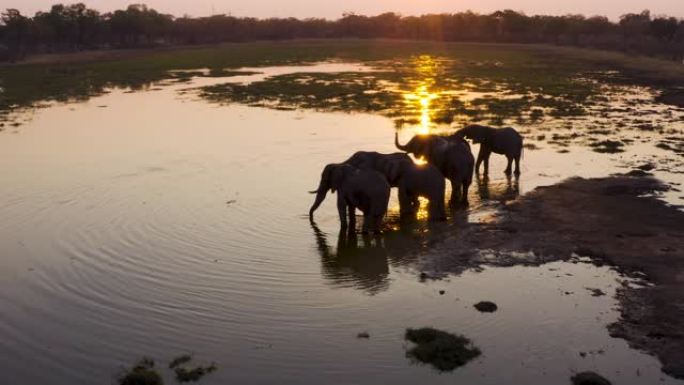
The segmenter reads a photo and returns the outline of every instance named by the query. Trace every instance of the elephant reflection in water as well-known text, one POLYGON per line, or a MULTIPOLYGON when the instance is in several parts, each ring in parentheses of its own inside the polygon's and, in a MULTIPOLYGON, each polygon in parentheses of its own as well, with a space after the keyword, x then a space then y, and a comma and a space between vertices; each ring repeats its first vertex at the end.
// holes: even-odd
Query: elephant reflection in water
POLYGON ((413 263, 418 250, 427 243, 425 238, 433 235, 433 231, 425 231, 416 224, 404 224, 396 231, 391 231, 373 237, 366 235, 359 236, 351 229, 339 231, 336 249, 331 248, 328 242, 328 236, 318 228, 315 222, 310 222, 316 240, 318 252, 321 258, 322 268, 322 275, 336 286, 356 288, 372 295, 386 290, 389 286, 390 265, 405 265, 413 263))
POLYGON ((336 251, 332 251, 327 242, 326 234, 321 231, 314 222, 311 222, 317 244, 318 251, 321 257, 323 276, 337 285, 358 288, 370 294, 375 294, 388 289, 389 279, 388 253, 382 244, 382 239, 378 237, 362 236, 361 246, 355 231, 342 229, 339 233, 336 251))
POLYGON ((494 201, 505 202, 513 200, 519 196, 520 192, 519 185, 519 181, 517 177, 512 178, 509 174, 505 179, 501 180, 492 181, 486 176, 476 176, 476 180, 478 189, 478 194, 482 202, 489 201, 494 201))

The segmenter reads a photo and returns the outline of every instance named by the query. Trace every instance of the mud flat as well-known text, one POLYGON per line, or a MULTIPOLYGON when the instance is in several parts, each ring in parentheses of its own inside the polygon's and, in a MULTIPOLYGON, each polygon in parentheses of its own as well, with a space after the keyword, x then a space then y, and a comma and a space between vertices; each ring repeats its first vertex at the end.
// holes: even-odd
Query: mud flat
POLYGON ((662 363, 664 372, 676 378, 684 378, 684 213, 658 199, 656 194, 669 188, 661 182, 648 176, 615 175, 610 177, 593 179, 571 178, 553 186, 541 187, 501 208, 498 212, 476 224, 469 225, 447 240, 421 262, 421 269, 435 275, 461 272, 484 264, 506 266, 519 265, 536 265, 556 260, 585 261, 596 264, 608 264, 625 274, 641 280, 644 285, 626 284, 618 290, 621 318, 608 326, 611 336, 626 339, 631 346, 657 356, 662 363))

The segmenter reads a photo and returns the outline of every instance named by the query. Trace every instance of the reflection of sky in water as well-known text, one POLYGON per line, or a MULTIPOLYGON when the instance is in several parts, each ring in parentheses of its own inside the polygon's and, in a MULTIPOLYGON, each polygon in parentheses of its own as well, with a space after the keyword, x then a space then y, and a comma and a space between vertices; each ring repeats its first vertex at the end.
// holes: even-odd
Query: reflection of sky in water
MULTIPOLYGON (((356 384, 370 379, 380 383, 503 383, 513 377, 525 384, 566 383, 574 370, 597 369, 616 383, 631 384, 660 381, 657 360, 628 348, 624 341, 609 338, 604 326, 617 317, 612 296, 593 298, 584 287, 598 287, 611 294, 617 286, 615 271, 584 264, 556 264, 539 268, 488 269, 441 281, 420 283, 412 268, 417 258, 429 255, 431 229, 424 225, 425 203, 421 201, 420 222, 406 226, 393 219, 398 204, 393 196, 389 231, 377 240, 340 236, 334 196, 329 196, 317 213, 315 230, 305 216, 313 198, 305 192, 317 184, 323 164, 344 160, 355 150, 394 151, 392 121, 375 115, 272 110, 235 105, 219 107, 176 94, 194 83, 130 94, 119 91, 83 103, 42 108, 16 135, 0 135, 0 171, 4 183, 0 184, 0 247, 3 251, 0 284, 3 320, 0 335, 6 355, 2 372, 9 383, 107 383, 117 368, 148 354, 162 363, 178 353, 193 351, 199 360, 216 361, 220 369, 202 383, 320 383, 321 378, 356 384), (483 358, 445 376, 406 362, 401 336, 404 328, 428 325, 468 335, 485 353, 483 358), (491 316, 475 313, 470 304, 485 299, 496 301, 501 311, 491 316), (577 352, 600 349, 607 353, 582 359, 577 352), (360 331, 370 331, 370 342, 353 338, 360 331)), ((634 145, 621 155, 596 154, 583 147, 570 147, 572 154, 560 154, 550 147, 526 152, 520 181, 509 182, 501 175, 506 162, 498 156, 491 161, 491 181, 474 181, 471 190, 471 209, 457 220, 480 221, 501 201, 571 176, 606 176, 635 155, 668 156, 645 145, 634 145)), ((424 117, 413 132, 433 129, 430 110, 439 97, 431 87, 429 58, 424 58, 426 79, 407 99, 424 117)), ((263 76, 277 69, 262 68, 263 76)))

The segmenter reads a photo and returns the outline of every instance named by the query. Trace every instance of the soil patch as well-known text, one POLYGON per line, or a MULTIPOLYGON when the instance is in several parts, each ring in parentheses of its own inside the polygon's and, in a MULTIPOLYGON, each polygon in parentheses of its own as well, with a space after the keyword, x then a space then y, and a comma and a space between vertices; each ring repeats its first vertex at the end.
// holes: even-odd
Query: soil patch
POLYGON ((435 277, 448 273, 456 273, 485 264, 503 266, 522 265, 535 265, 558 260, 568 260, 579 257, 591 257, 594 263, 608 263, 626 274, 646 278, 652 285, 637 287, 626 285, 618 291, 621 318, 608 328, 612 336, 624 338, 634 347, 655 355, 661 360, 664 372, 677 378, 684 378, 684 213, 657 199, 653 194, 668 188, 652 177, 635 177, 622 175, 595 179, 572 178, 553 186, 541 187, 513 202, 507 204, 487 222, 467 226, 438 246, 433 254, 426 256, 420 269, 435 277))

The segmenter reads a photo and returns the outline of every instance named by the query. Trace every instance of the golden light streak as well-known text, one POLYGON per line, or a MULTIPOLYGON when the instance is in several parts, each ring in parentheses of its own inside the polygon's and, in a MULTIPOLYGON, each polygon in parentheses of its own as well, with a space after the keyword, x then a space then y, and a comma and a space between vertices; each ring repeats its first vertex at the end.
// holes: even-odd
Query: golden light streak
POLYGON ((419 57, 416 61, 417 70, 419 77, 418 83, 415 90, 405 93, 404 97, 411 110, 417 110, 420 115, 418 123, 414 128, 414 132, 419 135, 429 134, 434 126, 431 116, 433 112, 431 108, 433 100, 438 98, 439 94, 429 91, 434 84, 434 77, 436 73, 436 62, 428 55, 424 55, 419 57))

